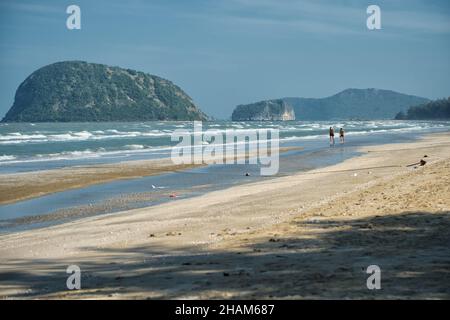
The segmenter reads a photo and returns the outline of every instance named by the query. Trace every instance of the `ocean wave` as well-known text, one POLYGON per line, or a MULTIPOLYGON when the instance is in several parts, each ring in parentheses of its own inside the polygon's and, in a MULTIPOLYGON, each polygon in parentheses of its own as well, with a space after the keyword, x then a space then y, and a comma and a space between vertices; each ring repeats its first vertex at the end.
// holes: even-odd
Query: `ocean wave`
POLYGON ((323 134, 321 135, 317 135, 299 136, 290 136, 279 139, 282 141, 286 141, 301 140, 312 140, 321 138, 327 135, 323 134))
MULTIPOLYGON (((359 122, 355 121, 341 122, 303 122, 283 124, 281 123, 257 123, 251 124, 247 123, 215 124, 208 124, 203 126, 203 130, 211 134, 223 134, 227 131, 232 131, 237 134, 244 134, 253 132, 257 129, 278 129, 282 133, 290 133, 293 135, 308 136, 310 132, 313 136, 316 132, 324 132, 326 135, 330 124, 337 128, 341 127, 345 128, 347 132, 367 132, 384 130, 395 132, 405 130, 418 130, 445 126, 443 124, 420 122, 393 121, 371 121, 359 122)), ((38 131, 26 132, 12 132, 0 134, 0 145, 12 145, 32 143, 68 142, 89 141, 117 139, 138 138, 142 137, 151 138, 159 138, 170 137, 176 129, 178 134, 192 134, 192 127, 187 124, 173 124, 164 128, 152 129, 140 127, 130 126, 121 130, 116 129, 90 130, 59 132, 38 131), (131 128, 135 130, 122 130, 131 128)), ((198 131, 197 135, 202 134, 198 131)))
POLYGON ((31 140, 46 139, 47 137, 46 135, 40 134, 22 134, 18 132, 14 132, 4 135, 0 135, 0 142, 16 141, 31 140))
POLYGON ((138 150, 145 149, 145 146, 144 145, 136 144, 131 144, 133 145, 128 145, 124 146, 125 149, 132 150, 138 150))
POLYGON ((170 155, 171 146, 149 147, 142 145, 125 145, 122 150, 107 150, 103 148, 99 148, 94 150, 89 149, 74 151, 64 151, 56 153, 42 154, 37 154, 33 156, 23 157, 21 158, 13 156, 0 156, 0 165, 16 164, 21 163, 45 162, 50 161, 75 160, 79 160, 97 158, 120 157, 129 156, 141 153, 145 154, 148 153, 152 155, 158 155, 165 154, 170 155))
POLYGON ((4 155, 0 156, 0 161, 5 161, 12 160, 16 159, 16 157, 11 155, 4 155))
POLYGON ((142 132, 136 131, 123 132, 116 130, 107 130, 106 133, 102 131, 91 131, 93 132, 86 131, 51 134, 33 133, 29 134, 11 133, 4 135, 0 135, 0 145, 9 145, 30 143, 66 142, 77 141, 102 140, 127 138, 144 137, 170 137, 171 131, 167 132, 159 131, 142 132))
MULTIPOLYGON (((103 126, 92 126, 87 130, 83 130, 79 127, 71 130, 49 130, 52 126, 38 124, 31 129, 27 129, 22 132, 16 126, 10 126, 11 129, 2 126, 0 133, 0 146, 7 145, 0 157, 0 165, 16 163, 98 158, 131 157, 135 155, 141 157, 147 154, 170 154, 171 146, 170 138, 175 128, 178 134, 192 135, 192 123, 184 123, 182 124, 164 124, 159 127, 155 125, 148 126, 128 125, 117 126, 113 129, 103 126), (27 143, 46 143, 50 145, 38 145, 28 150, 35 155, 22 156, 22 151, 27 143), (84 143, 88 141, 107 140, 114 139, 118 141, 91 143, 84 143), (80 149, 77 151, 67 151, 67 145, 72 149, 80 149), (66 145, 59 142, 72 142, 66 145), (17 147, 17 155, 15 151, 17 147)), ((247 135, 252 136, 257 130, 275 128, 280 130, 280 143, 298 140, 316 140, 327 139, 329 126, 333 124, 334 128, 344 127, 347 136, 386 134, 406 134, 410 132, 426 132, 449 127, 449 122, 392 121, 337 121, 333 122, 259 123, 212 123, 204 124, 202 132, 196 132, 197 136, 206 132, 210 135, 224 135, 228 131, 242 136, 247 135)), ((207 146, 208 142, 204 142, 203 147, 207 146)))

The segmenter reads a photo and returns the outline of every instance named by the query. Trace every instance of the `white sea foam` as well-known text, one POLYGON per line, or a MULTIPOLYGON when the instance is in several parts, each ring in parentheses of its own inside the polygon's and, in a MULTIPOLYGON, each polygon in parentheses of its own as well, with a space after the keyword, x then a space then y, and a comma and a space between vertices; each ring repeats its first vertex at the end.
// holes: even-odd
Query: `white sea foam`
MULTIPOLYGON (((208 124, 209 130, 212 134, 219 134, 223 133, 227 130, 233 129, 238 134, 243 134, 252 132, 257 128, 278 128, 282 134, 284 132, 289 132, 298 137, 307 136, 310 131, 312 136, 318 131, 323 131, 325 136, 330 125, 337 127, 343 127, 349 132, 374 132, 384 130, 391 132, 400 132, 410 130, 419 130, 429 128, 443 127, 443 124, 420 122, 378 121, 368 121, 360 122, 356 121, 338 122, 334 122, 301 122, 285 124, 283 123, 234 123, 226 125, 214 124, 208 124)), ((166 125, 166 127, 160 127, 161 130, 155 129, 155 125, 149 126, 143 126, 131 125, 126 127, 134 130, 113 129, 58 132, 54 132, 36 131, 23 133, 19 132, 13 132, 0 134, 0 145, 11 145, 33 143, 66 142, 107 140, 116 139, 146 137, 144 138, 161 137, 170 137, 174 129, 181 129, 187 133, 191 131, 190 123, 182 124, 166 125)))
POLYGON ((11 155, 4 155, 0 156, 0 161, 5 161, 12 160, 16 159, 16 157, 11 155))
POLYGON ((124 150, 119 150, 107 151, 103 148, 99 148, 95 150, 88 149, 79 151, 65 151, 57 153, 41 154, 37 154, 33 156, 20 158, 12 156, 0 156, 0 165, 40 162, 70 160, 79 160, 106 157, 104 158, 113 157, 120 157, 127 156, 139 153, 147 153, 155 155, 168 154, 172 147, 168 146, 154 147, 151 148, 140 145, 128 145, 124 146, 124 150))
POLYGON ((130 150, 140 150, 146 148, 144 147, 146 146, 137 144, 133 144, 131 145, 127 145, 123 148, 130 150))
POLYGON ((88 132, 90 131, 71 132, 54 134, 54 133, 48 134, 50 133, 45 134, 39 133, 23 134, 15 132, 4 135, 0 135, 0 144, 7 145, 30 143, 66 142, 77 141, 102 140, 127 138, 142 137, 170 137, 171 131, 164 132, 158 130, 154 130, 147 132, 132 131, 124 132, 116 130, 107 130, 106 132, 102 131, 96 131, 88 132))
MULTIPOLYGON (((52 126, 38 124, 31 129, 21 131, 16 127, 10 126, 13 130, 3 127, 0 133, 0 146, 7 146, 8 150, 2 150, 5 154, 0 157, 0 164, 45 161, 84 159, 104 157, 127 157, 139 154, 164 154, 171 149, 169 140, 175 128, 186 134, 192 134, 192 122, 181 123, 121 124, 111 130, 104 126, 87 126, 85 130, 76 130, 73 126, 66 130, 51 130, 52 126), (36 144, 50 144, 35 147, 36 154, 25 157, 12 151, 17 146, 18 150, 24 150, 27 143, 36 144), (70 142, 71 149, 79 144, 79 151, 63 151, 67 146, 62 142, 70 142), (106 140, 120 140, 110 143, 106 140), (89 141, 103 141, 90 144, 89 141), (163 146, 156 146, 163 143, 163 146)), ((449 127, 449 122, 391 121, 342 121, 302 122, 298 121, 286 123, 276 122, 209 123, 203 128, 213 135, 225 134, 226 130, 233 130, 235 134, 247 135, 259 128, 279 128, 281 136, 280 142, 285 141, 327 139, 328 129, 332 124, 335 128, 344 127, 348 136, 370 135, 394 133, 425 132, 431 130, 449 127)))

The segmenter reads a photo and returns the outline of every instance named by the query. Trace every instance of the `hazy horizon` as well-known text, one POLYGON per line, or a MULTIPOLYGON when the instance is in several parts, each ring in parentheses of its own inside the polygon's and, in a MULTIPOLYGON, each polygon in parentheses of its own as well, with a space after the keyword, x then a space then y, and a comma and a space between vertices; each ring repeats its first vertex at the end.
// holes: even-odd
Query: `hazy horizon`
POLYGON ((450 4, 446 1, 382 1, 372 2, 347 0, 337 4, 331 1, 222 0, 213 2, 204 0, 185 1, 130 1, 125 4, 117 1, 78 1, 71 3, 44 0, 37 3, 30 1, 0 2, 0 63, 2 71, 0 75, 0 119, 12 105, 16 89, 25 78, 41 67, 58 61, 79 60, 134 69, 166 78, 182 88, 206 114, 219 119, 228 119, 235 105, 270 99, 286 97, 320 98, 330 96, 348 88, 378 88, 433 99, 450 96, 450 4), (369 4, 377 4, 381 7, 382 30, 368 30, 366 26, 366 9, 369 4), (70 4, 81 6, 82 30, 67 30, 66 25, 66 7, 70 4))

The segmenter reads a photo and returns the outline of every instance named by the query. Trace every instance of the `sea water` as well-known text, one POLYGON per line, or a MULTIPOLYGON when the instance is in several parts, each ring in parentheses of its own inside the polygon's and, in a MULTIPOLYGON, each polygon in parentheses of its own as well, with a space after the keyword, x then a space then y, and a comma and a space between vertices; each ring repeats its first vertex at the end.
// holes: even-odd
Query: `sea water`
MULTIPOLYGON (((301 147, 280 154, 280 171, 273 177, 260 177, 258 165, 214 165, 172 173, 101 184, 79 189, 60 192, 7 205, 0 205, 0 232, 48 225, 49 223, 29 223, 24 226, 11 223, 20 218, 47 215, 69 209, 89 212, 78 216, 113 212, 153 205, 174 200, 167 195, 175 192, 178 199, 191 197, 239 184, 259 181, 334 164, 357 155, 358 146, 409 141, 426 133, 446 131, 450 128, 450 121, 383 121, 372 121, 307 122, 303 121, 275 122, 242 122, 220 121, 203 123, 203 130, 213 130, 220 133, 230 128, 242 133, 257 129, 270 128, 279 130, 280 147, 301 147), (346 132, 346 144, 340 145, 338 136, 334 147, 329 147, 328 130, 331 125, 337 128, 344 128, 346 132)), ((175 129, 189 131, 193 129, 193 122, 160 122, 114 123, 90 123, 0 124, 0 180, 2 174, 58 168, 76 165, 84 165, 144 159, 166 158, 170 157, 171 147, 176 144, 171 141, 171 134, 175 129)), ((52 223, 70 220, 70 218, 52 220, 52 223)))
MULTIPOLYGON (((0 123, 0 173, 41 170, 83 164, 93 164, 142 159, 160 158, 170 156, 171 147, 177 143, 171 141, 171 134, 176 129, 189 131, 193 129, 193 122, 138 122, 130 123, 108 122, 101 123, 0 123)), ((447 129, 450 125, 448 121, 337 121, 318 122, 300 121, 276 122, 244 122, 216 121, 203 123, 203 130, 213 130, 220 133, 228 129, 233 129, 241 133, 263 128, 275 128, 279 130, 280 145, 290 142, 295 142, 299 144, 306 141, 315 141, 319 144, 327 143, 328 127, 344 128, 349 141, 356 136, 379 136, 383 134, 419 134, 447 129)))

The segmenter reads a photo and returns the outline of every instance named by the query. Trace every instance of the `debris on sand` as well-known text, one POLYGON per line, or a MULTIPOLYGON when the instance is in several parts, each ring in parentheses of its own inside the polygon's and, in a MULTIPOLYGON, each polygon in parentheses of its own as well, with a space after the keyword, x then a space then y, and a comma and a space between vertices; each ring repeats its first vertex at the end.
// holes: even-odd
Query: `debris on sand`
MULTIPOLYGON (((418 166, 424 166, 427 162, 425 160, 421 159, 420 161, 412 164, 407 165, 407 167, 415 166, 420 165, 418 166)), ((415 168, 417 167, 413 167, 415 168)))

